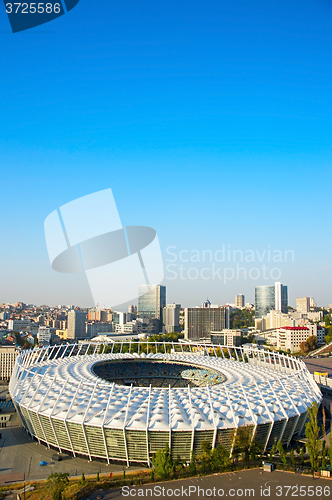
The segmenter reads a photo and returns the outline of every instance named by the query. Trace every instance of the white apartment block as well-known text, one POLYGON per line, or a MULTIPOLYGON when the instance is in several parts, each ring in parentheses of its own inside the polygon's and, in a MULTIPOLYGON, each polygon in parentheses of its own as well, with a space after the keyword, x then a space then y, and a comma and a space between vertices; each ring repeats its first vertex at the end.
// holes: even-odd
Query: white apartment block
POLYGON ((291 327, 310 326, 308 321, 322 321, 323 317, 322 311, 312 312, 298 312, 298 311, 285 314, 279 311, 271 310, 268 314, 263 316, 260 318, 255 319, 255 328, 263 332, 264 331, 278 328, 287 327, 291 327))
POLYGON ((42 326, 40 327, 39 327, 37 335, 38 343, 50 343, 51 337, 51 335, 50 328, 49 328, 42 326))
POLYGON ((296 300, 296 308, 297 312, 303 312, 305 313, 310 312, 310 297, 297 297, 296 300))
POLYGON ((0 346, 0 380, 9 381, 13 370, 16 359, 21 351, 20 349, 15 346, 0 346))
POLYGON ((277 331, 277 348, 287 351, 289 349, 292 353, 300 350, 300 344, 308 339, 310 336, 315 335, 317 336, 318 343, 321 343, 322 333, 322 329, 318 328, 317 325, 308 325, 305 327, 289 327, 279 328, 277 331))
POLYGON ((115 327, 115 332, 118 334, 123 333, 125 334, 138 333, 144 330, 143 324, 142 321, 133 320, 124 324, 116 324, 115 327))
POLYGON ((282 311, 271 310, 269 313, 261 318, 257 318, 255 321, 255 329, 262 331, 269 330, 277 328, 289 326, 290 327, 296 325, 295 320, 290 314, 286 314, 281 312, 282 311))
POLYGON ((16 320, 10 319, 8 322, 8 330, 14 331, 18 331, 17 332, 26 330, 32 323, 30 319, 26 319, 16 320))

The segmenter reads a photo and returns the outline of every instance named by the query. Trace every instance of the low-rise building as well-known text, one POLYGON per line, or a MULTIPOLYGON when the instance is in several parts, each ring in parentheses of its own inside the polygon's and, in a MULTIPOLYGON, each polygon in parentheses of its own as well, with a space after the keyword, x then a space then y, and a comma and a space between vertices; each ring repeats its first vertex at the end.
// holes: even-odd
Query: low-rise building
POLYGON ((21 351, 18 347, 9 345, 7 346, 0 346, 0 380, 9 382, 15 363, 16 359, 21 351))
POLYGON ((50 328, 44 327, 46 326, 42 326, 40 327, 39 327, 37 336, 38 342, 39 343, 50 343, 51 337, 51 335, 50 328))
POLYGON ((63 329, 59 330, 56 330, 55 334, 62 340, 66 340, 67 339, 68 331, 67 329, 63 329))
POLYGON ((323 329, 317 325, 308 325, 304 327, 286 327, 277 329, 277 348, 285 351, 290 350, 291 353, 296 352, 300 350, 300 344, 305 341, 311 336, 313 335, 317 336, 317 340, 318 344, 324 343, 323 334, 324 336, 323 329))
POLYGON ((88 323, 86 326, 86 334, 87 338, 91 338, 101 333, 106 333, 111 332, 113 331, 113 327, 112 323, 106 322, 99 322, 97 323, 88 323))
POLYGON ((23 319, 19 320, 15 319, 10 319, 8 322, 8 330, 13 331, 24 331, 32 325, 32 321, 29 319, 23 319))
POLYGON ((212 344, 218 344, 230 347, 239 346, 242 344, 242 338, 243 338, 241 329, 224 329, 220 331, 210 331, 211 341, 212 344))

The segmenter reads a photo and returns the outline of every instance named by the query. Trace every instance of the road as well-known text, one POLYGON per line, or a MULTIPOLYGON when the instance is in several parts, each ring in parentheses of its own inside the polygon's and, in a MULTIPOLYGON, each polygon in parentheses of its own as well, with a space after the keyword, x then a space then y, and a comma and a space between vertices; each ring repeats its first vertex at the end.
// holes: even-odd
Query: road
POLYGON ((303 360, 305 363, 308 369, 311 373, 314 373, 315 371, 320 372, 328 372, 328 373, 331 378, 332 374, 332 357, 328 357, 330 358, 307 358, 303 360))
POLYGON ((121 490, 120 488, 106 491, 98 491, 87 496, 85 500, 114 500, 128 498, 190 498, 194 500, 208 498, 222 498, 226 497, 236 500, 243 498, 278 500, 290 497, 300 497, 304 499, 319 500, 330 499, 332 495, 332 481, 320 478, 313 479, 312 477, 278 471, 268 473, 258 470, 253 470, 196 478, 132 487, 121 490))

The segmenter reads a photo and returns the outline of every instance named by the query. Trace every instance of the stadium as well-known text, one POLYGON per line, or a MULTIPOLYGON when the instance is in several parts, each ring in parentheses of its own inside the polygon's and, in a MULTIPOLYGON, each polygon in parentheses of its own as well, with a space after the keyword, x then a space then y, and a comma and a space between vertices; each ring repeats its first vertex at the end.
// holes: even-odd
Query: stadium
POLYGON ((252 437, 266 450, 279 440, 288 445, 292 438, 300 436, 304 428, 308 407, 314 401, 321 402, 321 393, 302 360, 275 353, 269 353, 253 348, 236 347, 232 348, 200 344, 134 342, 87 343, 46 347, 24 352, 17 358, 9 388, 14 403, 23 425, 29 434, 49 447, 91 459, 102 459, 108 462, 121 461, 129 465, 136 462, 150 465, 155 452, 169 443, 173 457, 190 461, 191 452, 200 453, 202 440, 208 440, 213 447, 222 443, 231 453, 238 427, 248 426, 252 437))

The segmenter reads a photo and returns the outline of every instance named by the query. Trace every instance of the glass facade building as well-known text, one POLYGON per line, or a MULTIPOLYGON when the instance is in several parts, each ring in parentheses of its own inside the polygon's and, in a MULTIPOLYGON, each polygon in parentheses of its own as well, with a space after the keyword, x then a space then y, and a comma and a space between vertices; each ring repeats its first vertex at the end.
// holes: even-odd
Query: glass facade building
POLYGON ((275 309, 275 286, 255 286, 255 318, 260 318, 265 315, 269 313, 273 309, 275 309))
POLYGON ((280 311, 286 314, 288 311, 288 293, 287 286, 282 285, 280 282, 276 282, 274 286, 255 286, 255 318, 261 318, 266 315, 272 310, 280 311))
POLYGON ((142 318, 151 319, 158 319, 160 322, 162 319, 163 309, 166 305, 166 286, 158 285, 143 285, 139 287, 138 304, 138 316, 142 318))

